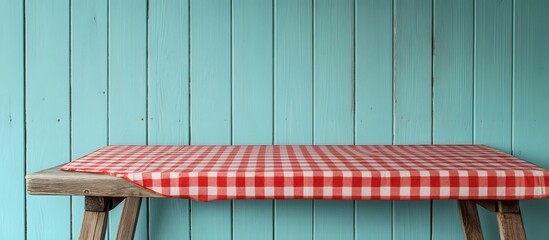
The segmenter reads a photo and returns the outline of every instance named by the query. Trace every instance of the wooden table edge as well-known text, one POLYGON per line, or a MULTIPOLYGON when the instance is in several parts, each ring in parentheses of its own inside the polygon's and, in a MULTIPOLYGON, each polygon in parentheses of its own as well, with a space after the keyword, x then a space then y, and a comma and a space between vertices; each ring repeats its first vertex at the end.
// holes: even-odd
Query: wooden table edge
POLYGON ((97 174, 71 171, 64 171, 60 170, 61 165, 30 174, 25 176, 26 182, 27 193, 31 195, 62 195, 85 196, 98 196, 121 197, 141 197, 164 198, 165 196, 151 191, 119 177, 101 174, 97 174))

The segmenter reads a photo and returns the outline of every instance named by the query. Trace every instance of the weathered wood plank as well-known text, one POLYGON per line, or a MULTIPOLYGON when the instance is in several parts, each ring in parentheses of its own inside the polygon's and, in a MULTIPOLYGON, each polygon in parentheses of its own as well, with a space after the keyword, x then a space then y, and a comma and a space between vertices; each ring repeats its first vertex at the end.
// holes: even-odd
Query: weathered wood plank
MULTIPOLYGON (((107 0, 91 0, 89 1, 72 1, 71 6, 71 86, 71 159, 75 159, 107 144, 107 91, 108 87, 107 70, 108 53, 107 48, 107 0)), ((83 218, 84 210, 84 197, 72 197, 72 206, 71 216, 74 223, 83 218)), ((81 224, 72 224, 72 238, 76 239, 79 235, 81 224)))
POLYGON ((459 213, 461 218, 463 232, 465 240, 482 240, 483 238, 482 231, 478 214, 476 203, 475 201, 460 201, 462 200, 458 201, 457 200, 459 213))
MULTIPOLYGON (((392 144, 393 132, 393 29, 393 1, 379 0, 357 0, 355 12, 355 57, 356 61, 355 66, 356 81, 355 86, 355 102, 356 106, 355 121, 355 134, 356 144, 392 144)), ((355 210, 355 240, 369 240, 392 239, 392 201, 356 201, 355 210)))
MULTIPOLYGON (((148 144, 171 144, 175 145, 188 144, 190 132, 189 125, 189 47, 189 0, 163 0, 161 1, 148 1, 148 70, 148 88, 147 92, 148 112, 147 130, 148 144)), ((157 239, 188 239, 190 230, 189 215, 189 201, 182 199, 149 199, 149 235, 157 239)))
MULTIPOLYGON (((26 110, 25 114, 26 132, 26 172, 32 172, 70 161, 70 71, 69 0, 54 0, 50 1, 28 0, 25 3, 25 53, 26 91, 25 96, 26 110)), ((27 239, 70 239, 70 197, 27 196, 27 206, 26 235, 27 239)))
POLYGON ((83 215, 83 219, 82 224, 80 229, 79 240, 104 240, 108 221, 108 211, 85 211, 83 215))
MULTIPOLYGON (((549 169, 549 150, 547 146, 549 133, 549 96, 548 92, 549 86, 549 32, 549 20, 549 0, 531 0, 529 1, 514 1, 514 78, 513 147, 513 154, 528 161, 549 169)), ((540 224, 548 221, 549 212, 549 199, 521 201, 521 207, 523 214, 523 219, 529 237, 533 239, 542 239, 549 235, 549 229, 546 224, 540 224)))
POLYGON ((64 171, 59 170, 59 167, 55 167, 31 174, 26 176, 27 192, 32 195, 36 194, 57 195, 97 196, 124 197, 162 197, 162 196, 140 187, 128 181, 118 177, 99 174, 93 174, 80 172, 64 171))
POLYGON ((501 240, 525 240, 526 236, 522 220, 522 218, 518 201, 497 201, 498 205, 497 219, 498 223, 501 240))
MULTIPOLYGON (((313 17, 312 8, 313 0, 277 0, 273 2, 275 7, 274 26, 274 132, 274 144, 312 144, 313 140, 313 61, 312 57, 313 45, 313 17)), ((278 240, 290 240, 313 239, 313 200, 275 200, 274 205, 274 238, 278 240)))
MULTIPOLYGON (((316 0, 314 4, 314 106, 313 110, 314 128, 314 144, 354 144, 354 127, 355 101, 354 82, 354 0, 316 0)), ((352 239, 354 235, 354 203, 350 201, 314 201, 314 215, 313 226, 314 236, 316 240, 331 239, 352 239)))
POLYGON ((142 199, 139 197, 128 197, 125 201, 124 206, 121 217, 116 237, 117 240, 133 240, 136 228, 142 199))
MULTIPOLYGON (((394 112, 394 144, 428 144, 432 143, 432 44, 432 0, 395 0, 394 13, 395 24, 394 49, 394 112)), ((416 239, 429 239, 431 235, 431 201, 394 201, 393 206, 393 240, 416 239)))
MULTIPOLYGON (((147 0, 110 0, 108 22, 109 33, 108 37, 109 71, 108 116, 108 144, 147 144, 147 138, 147 45, 147 0)), ((136 234, 136 239, 148 239, 148 222, 147 201, 145 201, 141 213, 141 220, 136 234)), ((110 217, 108 233, 110 238, 114 238, 118 225, 118 220, 121 214, 118 208, 110 212, 110 217)))
POLYGON ((4 194, 0 199, 0 239, 24 239, 26 234, 25 229, 25 201, 24 184, 21 180, 25 174, 25 136, 24 75, 24 0, 9 0, 0 2, 0 165, 0 180, 2 184, 2 191, 10 194, 4 194), (9 229, 9 231, 2 230, 9 229))

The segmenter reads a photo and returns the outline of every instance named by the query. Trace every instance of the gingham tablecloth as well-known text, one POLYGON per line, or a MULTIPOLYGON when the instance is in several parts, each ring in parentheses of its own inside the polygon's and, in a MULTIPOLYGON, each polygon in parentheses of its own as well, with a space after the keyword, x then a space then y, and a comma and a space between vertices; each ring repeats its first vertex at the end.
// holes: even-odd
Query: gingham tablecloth
POLYGON ((331 199, 376 200, 465 199, 527 199, 548 197, 549 171, 512 156, 482 145, 373 145, 365 146, 357 145, 307 146, 303 145, 271 146, 142 146, 107 146, 65 165, 60 169, 65 170, 105 174, 121 177, 138 185, 167 197, 189 198, 201 201, 228 199, 331 199))

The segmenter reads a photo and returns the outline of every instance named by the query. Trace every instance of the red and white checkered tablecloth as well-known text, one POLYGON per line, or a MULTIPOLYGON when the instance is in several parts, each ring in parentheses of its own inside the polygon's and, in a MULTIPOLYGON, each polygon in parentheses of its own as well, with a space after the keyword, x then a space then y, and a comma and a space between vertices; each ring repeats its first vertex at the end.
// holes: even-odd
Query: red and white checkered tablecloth
POLYGON ((512 156, 482 145, 356 145, 309 146, 305 145, 257 146, 198 146, 107 146, 62 166, 62 170, 78 171, 105 174, 121 177, 145 188, 168 197, 189 198, 202 201, 228 199, 323 199, 386 200, 453 199, 517 199, 548 198, 549 171, 512 156))

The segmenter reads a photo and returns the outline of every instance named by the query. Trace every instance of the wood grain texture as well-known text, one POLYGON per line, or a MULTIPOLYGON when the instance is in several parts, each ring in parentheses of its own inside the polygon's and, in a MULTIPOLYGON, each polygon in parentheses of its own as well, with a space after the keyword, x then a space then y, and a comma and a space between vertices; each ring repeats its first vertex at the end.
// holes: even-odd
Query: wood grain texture
MULTIPOLYGON (((273 139, 273 9, 273 0, 233 0, 232 6, 232 144, 273 144, 273 139)), ((271 239, 273 234, 273 201, 269 200, 245 201, 233 201, 233 239, 271 239)))
MULTIPOLYGON (((231 0, 204 1, 200 0, 191 0, 191 44, 192 48, 191 57, 191 77, 192 81, 191 88, 191 144, 231 144, 231 138, 231 11, 231 0)), ((191 239, 231 239, 232 223, 232 201, 217 201, 208 203, 191 201, 191 220, 192 224, 191 239)))
MULTIPOLYGON (((354 39, 354 1, 348 0, 331 1, 327 0, 316 0, 314 4, 314 117, 314 144, 354 144, 354 139, 354 39)), ((353 229, 354 223, 354 206, 353 201, 315 201, 314 208, 314 239, 352 239, 354 235, 353 229)))
MULTIPOLYGON (((313 144, 313 123, 312 119, 313 109, 313 61, 312 57, 313 45, 313 24, 312 1, 308 0, 276 0, 275 5, 275 18, 274 67, 274 144, 313 144)), ((274 239, 292 240, 313 239, 313 201, 307 200, 277 200, 274 204, 274 239)))
MULTIPOLYGON (((26 60, 26 144, 26 172, 32 172, 70 161, 70 129, 69 64, 69 4, 68 0, 43 1, 29 0, 25 2, 26 60)), ((27 196, 27 239, 70 239, 70 197, 47 197, 27 196)))
MULTIPOLYGON (((71 92, 71 160, 80 157, 94 150, 107 145, 107 86, 108 82, 107 65, 107 0, 93 0, 91 1, 76 1, 71 4, 71 92)), ((84 210, 84 197, 72 197, 72 205, 71 218, 76 222, 83 218, 84 210)), ((72 224, 72 238, 76 239, 80 231, 81 224, 72 224)))
MULTIPOLYGON (((482 240, 483 237, 480 220, 478 214, 476 203, 475 201, 457 201, 458 205, 459 214, 460 214, 463 233, 462 237, 466 240, 482 240)), ((450 234, 445 236, 448 237, 454 237, 450 234)))
MULTIPOLYGON (((356 85, 355 95, 356 113, 355 144, 392 144, 393 132, 392 128, 393 124, 393 30, 393 1, 377 0, 356 0, 355 33, 356 85)), ((355 214, 355 229, 356 239, 365 240, 392 239, 392 201, 356 201, 355 214)))
POLYGON ((25 138, 24 74, 24 0, 16 1, 0 1, 0 165, 0 180, 2 187, 8 194, 4 194, 0 200, 0 235, 0 239, 23 239, 26 233, 25 228, 25 201, 24 184, 21 180, 25 174, 25 138))
POLYGON ((393 5, 392 1, 379 0, 356 0, 355 32, 356 84, 355 96, 356 108, 356 142, 360 144, 391 144, 393 135, 392 129, 393 125, 393 12, 393 5))
POLYGON ((354 1, 348 0, 331 1, 327 0, 316 0, 314 6, 314 103, 314 144, 353 144, 354 135, 354 43, 353 39, 354 19, 354 1))
MULTIPOLYGON (((514 59, 514 115, 513 120, 514 132, 513 144, 514 154, 519 157, 543 167, 549 168, 549 150, 546 146, 549 133, 549 111, 547 107, 549 103, 549 96, 546 91, 549 87, 549 53, 549 30, 546 23, 549 22, 549 16, 546 11, 549 7, 549 1, 541 0, 534 1, 515 1, 515 9, 514 59)), ((546 222, 549 214, 549 202, 545 200, 536 200, 534 201, 522 201, 521 206, 524 223, 529 239, 541 239, 549 235, 549 228, 541 222, 546 222)))
POLYGON ((59 170, 59 166, 26 175, 26 189, 29 194, 71 195, 80 196, 100 196, 123 197, 129 196, 134 197, 163 197, 160 195, 144 189, 128 181, 118 177, 100 174, 93 174, 80 172, 64 171, 59 170))
MULTIPOLYGON (((474 4, 473 0, 459 1, 438 0, 434 1, 433 64, 433 140, 434 144, 471 144, 473 139, 473 116, 473 60, 474 4)), ((460 226, 458 210, 454 201, 433 201, 432 218, 432 239, 463 239, 463 232, 460 226)))
POLYGON ((290 240, 313 239, 313 201, 309 200, 276 200, 274 210, 274 239, 279 240, 290 240))
MULTIPOLYGON (((399 0, 395 2, 395 45, 394 52, 395 60, 394 73, 394 144, 405 144, 410 143, 419 144, 423 143, 427 144, 432 143, 432 81, 431 77, 432 37, 432 0, 416 0, 412 1, 399 0)), ((430 222, 431 218, 431 201, 395 201, 393 205, 393 239, 425 239, 430 238, 431 232, 430 222)))
MULTIPOLYGON (((487 1, 475 1, 475 16, 474 81, 474 143, 488 145, 504 152, 511 153, 512 133, 512 32, 512 0, 489 0, 487 1)), ((499 236, 496 224, 493 220, 493 214, 480 210, 480 216, 483 226, 483 230, 486 239, 495 239, 499 236)))
POLYGON ((98 211, 85 211, 83 214, 83 218, 81 227, 79 231, 79 240, 104 240, 108 221, 108 212, 106 211, 96 212, 98 211))
POLYGON ((252 240, 267 240, 273 238, 273 200, 233 200, 233 239, 252 240))
POLYGON ((313 114, 313 76, 313 61, 312 57, 313 45, 313 28, 312 1, 308 0, 276 0, 275 5, 275 11, 274 74, 274 139, 276 143, 310 144, 312 139, 313 124, 312 120, 313 114))
POLYGON ((273 128, 273 55, 272 51, 273 45, 273 8, 272 0, 233 0, 232 5, 232 91, 232 134, 233 144, 272 144, 273 128))
POLYGON ((512 71, 512 0, 490 0, 488 1, 477 1, 475 8, 475 57, 474 61, 475 101, 475 120, 474 125, 475 143, 486 144, 508 153, 511 151, 511 131, 512 71))
POLYGON ((121 216, 116 237, 117 240, 133 240, 135 233, 137 225, 141 204, 142 199, 139 197, 129 197, 124 200, 124 205, 121 216))
MULTIPOLYGON (((147 0, 111 0, 109 4, 109 47, 108 51, 109 57, 109 72, 108 129, 109 133, 108 138, 109 144, 147 144, 147 138, 147 22, 147 0)), ((148 207, 146 201, 143 205, 135 239, 148 239, 147 212, 148 207)), ((109 229, 109 237, 114 239, 118 226, 118 222, 121 213, 119 207, 110 212, 109 229)))
POLYGON ((193 144, 231 144, 231 138, 231 14, 231 0, 217 0, 211 1, 191 0, 191 59, 191 77, 192 81, 191 88, 191 139, 193 144))
MULTIPOLYGON (((189 0, 182 1, 176 0, 157 0, 148 2, 148 52, 147 103, 148 108, 147 135, 149 144, 172 144, 176 145, 189 144, 190 131, 189 126, 189 26, 189 0)), ((157 239, 188 239, 190 234, 189 209, 189 201, 178 199, 150 199, 148 212, 149 216, 149 235, 157 239)))
POLYGON ((519 201, 497 201, 498 209, 497 216, 497 220, 499 228, 500 236, 502 240, 525 240, 526 236, 522 220, 521 213, 519 205, 519 201))

